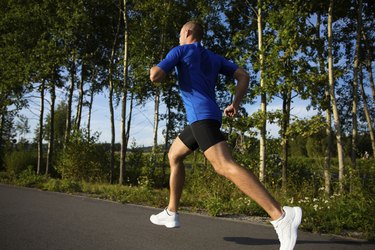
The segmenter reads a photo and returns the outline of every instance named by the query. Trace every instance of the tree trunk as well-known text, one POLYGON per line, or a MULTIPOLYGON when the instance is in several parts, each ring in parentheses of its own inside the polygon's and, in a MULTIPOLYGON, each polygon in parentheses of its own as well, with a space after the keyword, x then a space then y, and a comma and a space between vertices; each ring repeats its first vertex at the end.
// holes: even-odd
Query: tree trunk
POLYGON ((88 112, 87 129, 87 138, 90 138, 91 134, 91 125, 92 111, 93 103, 96 87, 97 81, 96 83, 97 73, 98 73, 96 69, 94 69, 91 75, 91 81, 90 94, 90 98, 88 108, 88 112))
POLYGON ((54 149, 54 130, 55 110, 55 104, 56 96, 55 89, 55 85, 53 82, 51 86, 51 90, 50 95, 51 95, 50 118, 50 129, 49 133, 50 133, 48 146, 47 159, 46 166, 46 170, 45 174, 48 175, 50 167, 52 166, 53 157, 54 149))
POLYGON ((83 85, 84 87, 84 83, 86 76, 86 67, 84 63, 82 64, 81 75, 81 79, 79 83, 79 95, 77 109, 75 123, 75 131, 79 131, 80 129, 81 120, 82 114, 83 104, 84 90, 83 85))
POLYGON ((374 128, 372 124, 371 115, 368 106, 367 98, 363 84, 363 80, 362 69, 361 71, 360 69, 359 74, 360 81, 359 81, 362 99, 363 99, 364 107, 364 111, 368 127, 371 141, 373 157, 375 158, 375 139, 374 128))
POLYGON ((69 71, 70 79, 71 80, 68 95, 68 99, 67 108, 66 121, 65 134, 64 139, 65 143, 68 143, 69 141, 71 130, 71 123, 72 103, 74 90, 75 80, 76 69, 75 66, 75 54, 73 51, 72 61, 72 65, 69 71))
POLYGON ((125 152, 127 151, 128 143, 129 143, 130 131, 132 118, 133 110, 134 97, 134 93, 132 91, 130 98, 130 103, 128 119, 127 123, 126 136, 126 141, 125 141, 126 143, 125 152))
MULTIPOLYGON (((111 144, 110 149, 111 147, 110 160, 110 183, 113 184, 114 182, 114 155, 115 147, 114 149, 115 141, 115 128, 114 117, 113 98, 113 84, 112 75, 112 70, 110 70, 109 91, 109 103, 110 117, 111 137, 111 144)), ((109 67, 113 67, 112 65, 109 67)))
POLYGON ((357 146, 358 128, 358 119, 357 115, 358 103, 358 71, 360 51, 361 34, 361 30, 362 0, 358 0, 357 21, 357 26, 356 45, 354 63, 353 74, 353 84, 352 88, 353 92, 352 105, 352 143, 351 160, 352 168, 356 170, 356 159, 358 150, 357 146))
POLYGON ((113 79, 115 59, 115 56, 117 44, 117 38, 119 33, 121 16, 121 2, 119 2, 119 10, 117 24, 116 32, 114 35, 114 39, 111 53, 109 69, 109 83, 110 87, 109 98, 110 120, 111 126, 111 143, 110 164, 110 181, 112 185, 114 182, 114 165, 115 143, 115 124, 114 117, 113 98, 114 84, 113 79))
POLYGON ((92 87, 90 90, 90 97, 88 109, 88 113, 87 126, 87 138, 90 138, 91 134, 90 129, 91 131, 91 123, 92 109, 94 97, 94 90, 92 87))
POLYGON ((329 6, 328 17, 328 72, 330 91, 330 96, 332 104, 332 108, 334 119, 334 123, 336 131, 337 149, 338 158, 339 172, 339 186, 340 192, 343 192, 344 186, 343 188, 344 174, 344 157, 342 137, 341 126, 340 119, 337 107, 335 93, 334 79, 333 70, 332 45, 332 23, 333 1, 335 0, 330 0, 329 6))
POLYGON ((288 166, 289 146, 289 139, 287 133, 287 131, 289 127, 290 116, 291 102, 291 90, 285 90, 283 94, 283 111, 282 132, 282 163, 282 188, 284 192, 287 190, 287 172, 288 166))
MULTIPOLYGON (((331 123, 332 125, 331 113, 332 113, 331 109, 329 89, 329 84, 324 84, 325 92, 325 100, 324 107, 325 105, 326 123, 326 146, 324 162, 324 168, 323 172, 325 193, 328 197, 331 193, 331 178, 330 171, 331 167, 332 147, 333 142, 332 141, 332 128, 331 123)), ((325 68, 323 56, 323 46, 318 46, 318 57, 319 71, 320 75, 325 75, 325 68)), ((321 17, 320 12, 317 17, 317 22, 316 27, 317 33, 317 40, 320 40, 320 31, 321 17)))
MULTIPOLYGON (((362 35, 365 46, 366 52, 366 67, 369 75, 371 90, 372 88, 372 95, 374 102, 375 100, 375 86, 373 74, 372 69, 372 62, 371 55, 372 55, 365 31, 364 32, 364 27, 362 27, 362 35)), ((374 153, 375 155, 375 152, 374 153)))
POLYGON ((259 162, 259 178, 261 182, 264 182, 265 177, 266 159, 266 134, 267 108, 267 104, 265 88, 263 65, 264 65, 263 50, 263 40, 262 17, 262 11, 261 9, 262 5, 262 1, 258 0, 258 15, 257 19, 258 27, 258 49, 260 65, 260 73, 261 105, 262 121, 262 125, 260 129, 260 148, 259 157, 260 155, 259 162))
POLYGON ((171 107, 172 89, 172 85, 170 85, 168 93, 167 106, 167 119, 165 137, 165 141, 163 157, 162 166, 162 177, 161 184, 163 184, 165 179, 165 175, 166 175, 165 171, 167 163, 167 157, 169 145, 169 137, 171 125, 174 122, 171 117, 171 107))
POLYGON ((161 91, 157 90, 155 95, 154 106, 154 118, 153 137, 153 144, 151 157, 150 159, 151 163, 154 162, 156 156, 156 152, 158 141, 158 134, 159 116, 160 97, 160 92, 161 91))
POLYGON ((124 55, 123 59, 124 59, 123 65, 124 77, 124 81, 122 97, 122 101, 121 124, 121 142, 120 163, 119 184, 123 184, 126 167, 126 153, 127 149, 126 130, 126 113, 127 105, 128 83, 128 35, 129 37, 128 30, 128 25, 127 4, 127 0, 124 0, 123 18, 124 22, 124 29, 125 27, 124 34, 124 55))
POLYGON ((43 80, 40 87, 40 108, 39 125, 38 144, 38 153, 37 170, 37 174, 39 174, 41 173, 41 169, 43 162, 43 129, 44 109, 44 97, 45 85, 45 81, 43 80))

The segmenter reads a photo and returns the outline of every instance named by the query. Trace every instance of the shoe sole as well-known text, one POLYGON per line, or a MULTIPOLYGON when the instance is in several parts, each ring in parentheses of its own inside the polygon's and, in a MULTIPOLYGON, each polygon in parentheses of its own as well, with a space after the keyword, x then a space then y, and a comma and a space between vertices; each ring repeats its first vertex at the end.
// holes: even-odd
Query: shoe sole
POLYGON ((292 223, 292 237, 290 242, 291 244, 288 249, 293 249, 296 243, 298 231, 298 226, 300 225, 302 218, 302 209, 299 207, 293 207, 294 214, 295 216, 292 223))

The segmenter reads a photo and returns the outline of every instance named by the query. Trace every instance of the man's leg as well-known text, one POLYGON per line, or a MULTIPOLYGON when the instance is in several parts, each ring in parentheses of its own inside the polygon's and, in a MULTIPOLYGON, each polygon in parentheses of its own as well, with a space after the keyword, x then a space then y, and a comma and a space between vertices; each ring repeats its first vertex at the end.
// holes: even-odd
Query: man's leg
POLYGON ((185 168, 183 164, 183 160, 186 156, 192 152, 181 140, 178 136, 173 143, 169 151, 168 155, 170 163, 170 167, 171 171, 170 176, 170 198, 168 207, 158 214, 151 215, 150 220, 153 224, 158 225, 165 226, 168 228, 173 228, 180 227, 179 215, 177 212, 180 200, 185 179, 185 168))
POLYGON ((211 163, 217 172, 222 175, 231 180, 238 188, 255 201, 268 213, 272 220, 271 223, 274 227, 278 236, 280 243, 280 250, 292 250, 296 243, 298 230, 298 226, 300 225, 302 217, 302 211, 300 207, 290 207, 284 206, 282 210, 280 205, 269 193, 254 174, 248 170, 242 167, 234 161, 227 145, 226 141, 222 141, 210 147, 203 153, 211 163))
POLYGON ((211 163, 217 173, 229 179, 244 193, 256 202, 268 213, 272 220, 275 220, 281 217, 283 213, 280 205, 270 194, 254 174, 248 170, 244 168, 234 161, 227 144, 224 140, 207 149, 204 153, 206 157, 211 163))
POLYGON ((168 210, 173 212, 177 212, 182 192, 185 179, 185 167, 183 163, 184 158, 188 155, 193 152, 183 143, 179 137, 177 137, 171 146, 168 155, 170 166, 170 197, 169 201, 168 210))

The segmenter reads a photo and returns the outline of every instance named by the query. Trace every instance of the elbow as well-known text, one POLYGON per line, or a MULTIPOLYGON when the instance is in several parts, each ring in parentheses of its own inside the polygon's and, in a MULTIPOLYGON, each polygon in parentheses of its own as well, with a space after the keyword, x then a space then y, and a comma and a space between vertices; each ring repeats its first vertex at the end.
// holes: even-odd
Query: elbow
POLYGON ((248 73, 243 69, 242 68, 238 68, 235 73, 234 75, 235 79, 241 82, 248 83, 249 83, 250 79, 250 77, 248 73))
POLYGON ((243 76, 245 82, 249 83, 250 79, 250 77, 248 73, 246 71, 243 76))
POLYGON ((150 78, 151 82, 157 83, 155 82, 161 82, 163 79, 163 71, 159 68, 156 66, 155 66, 151 68, 150 73, 150 78))

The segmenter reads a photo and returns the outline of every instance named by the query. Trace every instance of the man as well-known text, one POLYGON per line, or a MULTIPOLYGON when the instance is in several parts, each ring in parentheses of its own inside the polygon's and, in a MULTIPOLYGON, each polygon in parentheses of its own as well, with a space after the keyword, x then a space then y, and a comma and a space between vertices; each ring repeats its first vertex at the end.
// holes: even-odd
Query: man
POLYGON ((180 92, 186 111, 189 124, 175 140, 171 146, 168 156, 171 168, 170 179, 170 197, 168 207, 160 213, 149 217, 152 223, 172 228, 180 226, 178 207, 183 187, 185 176, 184 158, 198 148, 202 150, 218 174, 222 175, 232 181, 238 188, 261 206, 270 216, 280 241, 280 249, 293 249, 297 236, 297 231, 303 213, 299 207, 283 207, 275 200, 258 180, 255 175, 235 162, 231 154, 227 144, 220 130, 222 118, 222 114, 215 100, 215 87, 218 74, 233 76, 237 81, 235 96, 232 104, 225 108, 224 115, 232 117, 236 115, 242 99, 247 92, 249 77, 246 71, 224 58, 202 47, 201 42, 203 34, 203 28, 199 23, 191 21, 185 24, 180 31, 179 45, 169 52, 164 60, 150 69, 150 81, 155 82, 161 82, 172 69, 176 66, 180 92))

